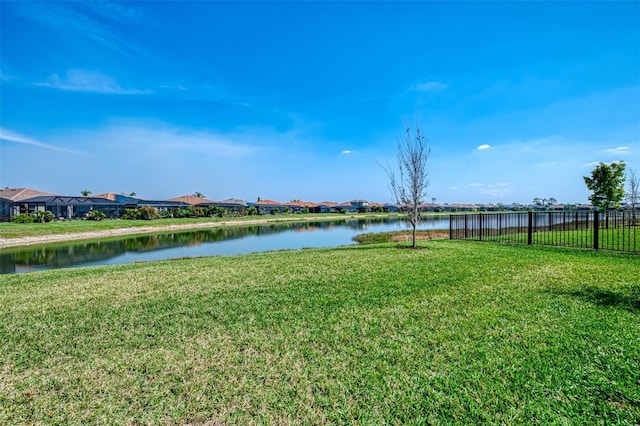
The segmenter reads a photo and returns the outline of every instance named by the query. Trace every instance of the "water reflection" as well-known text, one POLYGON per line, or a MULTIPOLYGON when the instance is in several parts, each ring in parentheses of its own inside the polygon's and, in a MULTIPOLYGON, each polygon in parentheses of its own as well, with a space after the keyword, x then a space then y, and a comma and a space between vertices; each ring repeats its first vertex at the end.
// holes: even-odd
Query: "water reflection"
MULTIPOLYGON (((381 232, 406 229, 406 222, 396 219, 372 218, 335 221, 322 221, 295 223, 287 222, 242 226, 222 227, 200 230, 136 236, 113 240, 94 241, 0 250, 0 273, 5 274, 69 267, 126 263, 184 257, 189 257, 236 254, 283 249, 297 249, 309 247, 330 247, 351 244, 353 236, 363 232, 381 232)), ((421 228, 438 229, 448 227, 448 218, 438 217, 423 224, 421 228)))

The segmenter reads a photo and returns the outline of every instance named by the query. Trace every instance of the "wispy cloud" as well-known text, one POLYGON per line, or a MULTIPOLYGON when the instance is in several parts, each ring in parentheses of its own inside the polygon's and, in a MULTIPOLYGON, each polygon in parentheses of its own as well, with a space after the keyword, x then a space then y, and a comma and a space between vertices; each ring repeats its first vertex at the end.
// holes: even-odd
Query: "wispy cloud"
POLYGON ((62 78, 57 74, 51 75, 46 82, 36 83, 34 85, 52 88, 60 90, 78 92, 86 92, 106 94, 127 95, 147 94, 151 91, 146 91, 134 89, 124 89, 113 77, 97 72, 74 69, 66 72, 66 77, 62 78))
POLYGON ((427 93, 438 93, 443 91, 447 89, 448 85, 444 83, 437 81, 426 81, 428 82, 419 83, 411 87, 412 91, 427 93))
POLYGON ((491 148, 492 147, 488 144, 483 144, 479 146, 478 145, 477 150, 486 150, 491 148))
MULTIPOLYGON (((77 37, 88 41, 96 45, 120 54, 131 57, 141 54, 140 50, 115 33, 110 27, 91 16, 92 13, 115 18, 124 19, 127 15, 132 16, 130 9, 123 8, 121 4, 103 5, 98 4, 92 8, 86 8, 82 2, 55 3, 51 2, 25 2, 20 9, 23 15, 55 30, 72 33, 77 37)), ((110 2, 97 2, 101 3, 112 3, 110 2)))
POLYGON ((626 146, 621 146, 613 148, 609 149, 607 149, 604 151, 611 154, 615 154, 617 155, 630 153, 631 151, 630 147, 626 146))
POLYGON ((195 154, 203 158, 211 157, 218 158, 240 158, 248 156, 260 150, 260 146, 255 144, 256 136, 261 132, 243 131, 225 134, 204 130, 197 130, 154 121, 153 122, 141 121, 116 123, 104 128, 84 132, 68 136, 74 141, 91 140, 100 146, 119 151, 125 147, 133 156, 137 155, 163 157, 173 159, 182 154, 195 154))
POLYGON ((485 185, 481 183, 472 183, 470 184, 469 185, 469 186, 474 187, 480 187, 485 185))
POLYGON ((508 189, 483 189, 479 191, 483 194, 485 194, 498 199, 502 198, 509 194, 513 193, 515 191, 508 189))
POLYGON ((12 131, 8 129, 4 128, 0 128, 0 140, 21 144, 33 146, 45 149, 69 153, 76 154, 81 154, 80 152, 57 146, 40 142, 28 137, 12 131))
POLYGON ((341 153, 344 155, 348 155, 354 153, 354 151, 350 150, 343 150, 341 153))

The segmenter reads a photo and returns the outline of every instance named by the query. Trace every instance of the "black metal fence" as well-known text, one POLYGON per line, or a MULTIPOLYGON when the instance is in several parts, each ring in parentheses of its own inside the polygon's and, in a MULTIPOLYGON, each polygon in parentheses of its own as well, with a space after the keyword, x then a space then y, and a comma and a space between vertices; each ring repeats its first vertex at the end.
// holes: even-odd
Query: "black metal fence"
POLYGON ((522 212, 463 214, 450 215, 450 238, 458 240, 494 241, 512 243, 563 246, 640 253, 640 212, 622 211, 599 212, 595 211, 580 211, 576 212, 522 212))

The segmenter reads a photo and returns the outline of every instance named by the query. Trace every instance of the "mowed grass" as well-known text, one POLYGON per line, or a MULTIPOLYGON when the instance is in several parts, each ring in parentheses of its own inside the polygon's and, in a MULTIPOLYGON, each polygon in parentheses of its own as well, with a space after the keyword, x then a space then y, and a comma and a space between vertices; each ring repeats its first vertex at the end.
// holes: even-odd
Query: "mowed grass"
POLYGON ((441 240, 421 242, 422 250, 398 250, 391 244, 194 259, 104 267, 58 270, 0 277, 0 424, 415 424, 638 424, 640 420, 640 257, 590 251, 441 240))
MULTIPOLYGON (((536 232, 532 234, 532 244, 539 245, 551 245, 584 248, 593 248, 594 244, 594 233, 593 229, 581 229, 579 230, 564 230, 542 231, 536 232)), ((608 229, 600 228, 598 234, 599 240, 598 248, 605 250, 636 252, 640 251, 640 228, 634 227, 622 227, 614 229, 608 229)), ((526 244, 528 238, 527 233, 515 233, 511 234, 490 236, 483 236, 483 239, 491 241, 517 242, 526 244)))
POLYGON ((207 226, 212 223, 221 222, 227 222, 243 226, 246 222, 259 220, 272 222, 320 220, 346 220, 356 218, 360 219, 371 218, 385 218, 398 216, 395 214, 384 213, 346 214, 312 214, 257 215, 250 216, 234 217, 174 218, 151 220, 132 220, 108 219, 100 221, 82 220, 55 221, 47 223, 35 223, 27 224, 7 222, 0 222, 0 238, 16 238, 34 236, 66 234, 100 231, 128 228, 155 227, 166 227, 174 225, 200 225, 207 226))

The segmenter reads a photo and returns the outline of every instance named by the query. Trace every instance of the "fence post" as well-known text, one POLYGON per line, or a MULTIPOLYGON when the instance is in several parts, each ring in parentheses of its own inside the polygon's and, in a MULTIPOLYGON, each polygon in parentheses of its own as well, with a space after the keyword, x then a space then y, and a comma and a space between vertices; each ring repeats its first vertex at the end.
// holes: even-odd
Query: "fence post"
POLYGON ((599 227, 600 229, 599 222, 599 211, 595 209, 594 213, 593 226, 594 234, 593 232, 594 238, 594 249, 597 250, 599 249, 599 227))
POLYGON ((464 239, 466 240, 468 237, 468 216, 465 212, 464 217, 464 239))
POLYGON ((479 240, 482 241, 483 227, 483 223, 482 214, 480 214, 478 215, 479 219, 479 240))
POLYGON ((533 213, 534 212, 530 211, 528 213, 528 240, 527 244, 530 245, 532 245, 532 241, 533 223, 533 213))
POLYGON ((450 240, 453 240, 453 216, 454 215, 450 214, 450 240))

